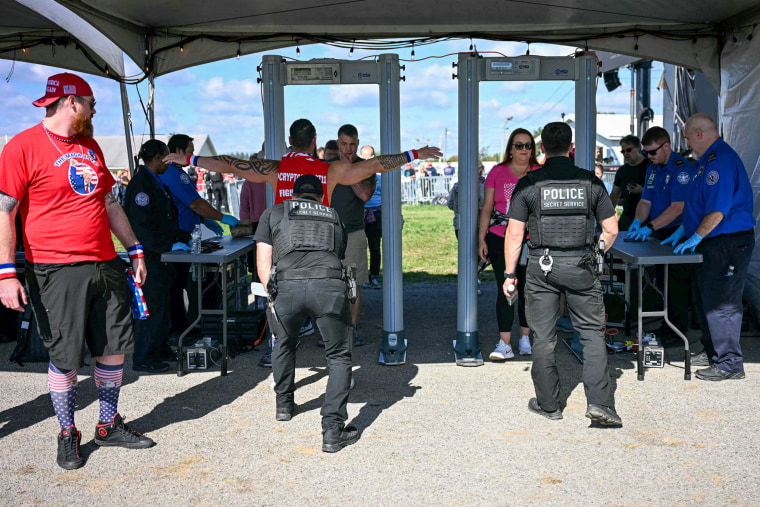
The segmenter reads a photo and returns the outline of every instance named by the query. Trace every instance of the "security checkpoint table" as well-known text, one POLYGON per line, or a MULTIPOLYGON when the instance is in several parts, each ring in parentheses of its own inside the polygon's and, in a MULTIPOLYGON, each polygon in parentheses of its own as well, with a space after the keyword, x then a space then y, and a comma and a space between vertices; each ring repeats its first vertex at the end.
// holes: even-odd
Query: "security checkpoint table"
MULTIPOLYGON (((240 258, 254 249, 254 242, 251 237, 235 238, 227 236, 212 239, 223 248, 207 253, 194 254, 183 251, 173 251, 163 253, 161 258, 163 262, 192 263, 198 274, 197 279, 198 311, 197 317, 179 337, 177 352, 177 375, 182 376, 185 372, 184 367, 183 340, 200 321, 203 315, 220 315, 222 328, 221 375, 226 377, 227 373, 227 314, 228 310, 227 297, 227 267, 233 263, 235 267, 235 283, 239 284, 241 278, 240 267, 240 258), (203 309, 202 292, 203 268, 217 270, 221 273, 222 309, 203 309)), ((241 310, 243 305, 240 299, 240 292, 236 289, 236 309, 241 310)))
MULTIPOLYGON (((703 263, 702 254, 688 252, 680 255, 672 253, 675 247, 671 245, 661 245, 660 241, 650 238, 646 241, 626 242, 625 235, 619 235, 609 252, 613 257, 618 257, 625 263, 637 267, 638 291, 638 343, 637 362, 638 380, 644 380, 643 352, 643 317, 663 317, 665 322, 684 342, 685 358, 685 365, 684 380, 691 380, 689 343, 685 335, 669 321, 667 309, 668 293, 668 267, 672 264, 694 264, 703 263), (664 265, 663 298, 663 310, 643 312, 643 267, 659 265, 664 265)), ((626 300, 626 306, 630 309, 630 301, 626 300)), ((626 289, 626 294, 629 298, 630 291, 626 289)))

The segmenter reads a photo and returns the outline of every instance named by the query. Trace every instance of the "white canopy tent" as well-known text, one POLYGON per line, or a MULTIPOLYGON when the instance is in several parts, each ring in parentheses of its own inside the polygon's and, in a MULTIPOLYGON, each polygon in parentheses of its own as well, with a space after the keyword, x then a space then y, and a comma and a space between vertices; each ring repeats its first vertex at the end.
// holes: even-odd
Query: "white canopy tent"
MULTIPOLYGON (((250 1, 144 0, 2 0, 0 14, 5 24, 0 30, 0 57, 46 64, 99 75, 124 76, 116 46, 146 73, 136 79, 163 75, 184 68, 244 54, 259 53, 290 46, 323 43, 337 46, 390 50, 449 39, 474 37, 510 41, 555 43, 625 55, 634 59, 652 59, 701 71, 720 92, 722 135, 740 153, 749 173, 757 201, 760 196, 760 144, 755 139, 760 129, 760 5, 756 0, 673 0, 664 3, 647 0, 553 0, 549 2, 529 2, 522 0, 423 1, 311 0, 250 1)), ((748 290, 756 309, 760 306, 760 247, 755 251, 748 290)), ((632 61, 604 56, 601 70, 607 70, 632 61)))

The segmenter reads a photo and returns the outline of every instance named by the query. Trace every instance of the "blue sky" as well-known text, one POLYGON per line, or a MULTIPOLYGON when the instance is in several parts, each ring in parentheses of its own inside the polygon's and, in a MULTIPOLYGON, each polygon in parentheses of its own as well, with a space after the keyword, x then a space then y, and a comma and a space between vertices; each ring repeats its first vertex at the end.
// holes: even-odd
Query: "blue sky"
MULTIPOLYGON (((259 151, 264 136, 261 98, 256 69, 263 55, 247 55, 172 73, 156 79, 156 133, 209 134, 219 153, 259 151)), ((458 141, 457 82, 451 78, 455 54, 442 58, 424 58, 469 50, 470 40, 460 40, 415 48, 415 60, 411 56, 411 49, 396 51, 404 62, 406 80, 401 82, 401 147, 405 149, 442 142, 445 129, 449 130, 447 155, 456 154, 458 141)), ((489 146, 489 153, 500 151, 505 116, 514 118, 506 124, 509 129, 523 127, 532 130, 574 111, 573 82, 522 82, 482 83, 480 89, 480 146, 489 146)), ((335 137, 338 127, 344 123, 352 123, 358 127, 361 143, 379 146, 378 87, 373 85, 322 86, 289 86, 285 88, 285 125, 301 117, 310 118, 316 126, 320 145, 335 137)), ((44 114, 30 103, 44 94, 46 77, 63 70, 17 62, 9 81, 2 81, 0 135, 11 136, 41 120, 44 114)), ((97 102, 95 128, 98 135, 123 135, 119 85, 112 80, 83 75, 93 87, 97 102)), ((621 68, 620 75, 622 86, 610 94, 600 80, 597 96, 597 111, 630 114, 630 72, 621 68)), ((301 60, 316 58, 358 59, 376 53, 356 50, 351 57, 348 50, 319 45, 302 45, 300 58, 294 48, 279 50, 275 54, 301 60)), ((149 131, 135 85, 128 88, 135 137, 147 139, 149 131)), ((474 40, 478 52, 495 51, 509 57, 525 54, 527 44, 474 40)), ((575 48, 533 43, 530 47, 531 55, 558 56, 571 54, 575 48)), ((652 72, 652 106, 657 114, 661 113, 661 92, 656 90, 663 64, 655 63, 652 72)), ((8 76, 13 62, 0 59, 0 74, 8 76)), ((147 80, 139 86, 143 101, 148 101, 147 80)), ((138 68, 130 63, 127 74, 138 74, 138 68)))

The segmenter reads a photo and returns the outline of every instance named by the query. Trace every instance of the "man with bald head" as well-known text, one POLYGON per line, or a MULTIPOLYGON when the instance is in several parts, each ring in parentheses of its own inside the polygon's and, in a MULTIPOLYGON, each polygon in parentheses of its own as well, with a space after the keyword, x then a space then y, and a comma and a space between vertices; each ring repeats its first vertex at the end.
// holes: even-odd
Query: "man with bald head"
POLYGON ((686 122, 684 134, 694 155, 698 159, 696 175, 690 183, 683 213, 683 223, 673 235, 661 243, 676 245, 681 238, 688 237, 685 242, 677 246, 674 252, 679 254, 689 250, 702 252, 704 262, 695 268, 695 276, 698 286, 696 302, 697 314, 703 331, 702 344, 710 367, 696 371, 696 378, 714 381, 745 378, 740 340, 741 323, 743 315, 742 296, 747 271, 755 242, 753 210, 753 193, 746 170, 738 154, 721 138, 713 121, 705 114, 696 114, 686 122))

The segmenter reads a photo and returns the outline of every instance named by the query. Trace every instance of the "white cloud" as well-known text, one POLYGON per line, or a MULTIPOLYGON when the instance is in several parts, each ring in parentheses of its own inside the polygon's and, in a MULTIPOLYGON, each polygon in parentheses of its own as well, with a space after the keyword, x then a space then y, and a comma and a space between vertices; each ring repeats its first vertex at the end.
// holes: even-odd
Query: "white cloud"
POLYGON ((500 87, 500 92, 508 94, 511 93, 518 93, 525 92, 529 90, 533 87, 533 82, 527 81, 508 81, 503 83, 500 87))
POLYGON ((328 101, 333 105, 343 107, 377 107, 378 103, 378 87, 370 85, 343 85, 339 86, 330 86, 328 90, 328 101))
POLYGON ((260 86, 253 79, 235 80, 225 81, 223 77, 215 76, 206 81, 201 81, 198 86, 198 92, 205 98, 214 98, 234 100, 238 100, 242 97, 250 98, 260 96, 260 86))

